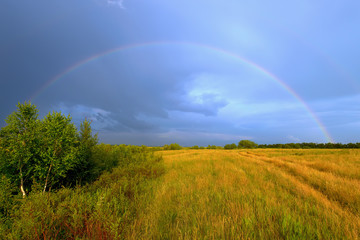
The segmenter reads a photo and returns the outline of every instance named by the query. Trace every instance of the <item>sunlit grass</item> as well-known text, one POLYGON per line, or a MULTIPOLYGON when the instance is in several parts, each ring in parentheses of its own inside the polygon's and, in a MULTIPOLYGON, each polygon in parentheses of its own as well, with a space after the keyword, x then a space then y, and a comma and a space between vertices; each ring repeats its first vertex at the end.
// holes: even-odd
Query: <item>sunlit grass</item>
POLYGON ((359 179, 360 165, 360 151, 356 150, 273 150, 257 149, 255 150, 186 150, 157 152, 163 156, 166 167, 166 174, 157 183, 154 194, 154 199, 137 219, 128 237, 135 239, 293 239, 360 239, 360 183, 359 179))
POLYGON ((152 153, 133 153, 132 158, 110 171, 104 173, 93 183, 73 189, 65 188, 45 194, 34 191, 26 199, 18 198, 19 204, 12 211, 10 222, 0 224, 0 238, 7 239, 352 239, 360 239, 360 150, 296 150, 286 149, 220 150, 187 150, 163 151, 152 153))

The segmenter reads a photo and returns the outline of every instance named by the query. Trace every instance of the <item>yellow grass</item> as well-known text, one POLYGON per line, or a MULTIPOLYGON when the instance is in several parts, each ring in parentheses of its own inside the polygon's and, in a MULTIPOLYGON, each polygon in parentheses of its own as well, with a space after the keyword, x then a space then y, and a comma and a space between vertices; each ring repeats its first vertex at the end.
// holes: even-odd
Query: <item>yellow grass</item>
POLYGON ((360 239, 360 150, 303 150, 257 149, 255 150, 186 150, 157 152, 163 156, 166 167, 166 174, 156 183, 154 198, 147 209, 140 215, 133 225, 128 237, 134 239, 298 239, 360 239))

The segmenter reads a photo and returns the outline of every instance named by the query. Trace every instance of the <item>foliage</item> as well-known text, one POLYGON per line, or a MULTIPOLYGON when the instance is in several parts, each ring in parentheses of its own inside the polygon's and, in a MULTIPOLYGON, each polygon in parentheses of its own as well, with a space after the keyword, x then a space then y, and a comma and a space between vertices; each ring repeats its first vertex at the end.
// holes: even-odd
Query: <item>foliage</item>
POLYGON ((17 204, 16 199, 17 197, 13 192, 15 188, 14 186, 8 178, 4 175, 0 176, 0 234, 1 232, 1 224, 3 228, 7 228, 9 227, 9 223, 11 220, 11 214, 12 210, 16 205, 17 204))
POLYGON ((92 138, 90 124, 86 119, 80 127, 80 136, 70 116, 65 116, 58 112, 49 113, 44 119, 38 120, 38 111, 35 105, 25 102, 26 103, 17 105, 17 110, 8 116, 6 120, 7 125, 0 130, 0 174, 5 176, 13 184, 20 187, 20 191, 24 197, 31 191, 34 183, 42 187, 43 191, 64 186, 74 185, 77 181, 80 181, 91 172, 93 167, 90 163, 92 149, 97 141, 96 135, 92 138))
POLYGON ((166 150, 179 150, 183 148, 178 144, 176 143, 171 143, 173 144, 167 145, 167 144, 163 146, 163 149, 166 150))
POLYGON ((71 169, 69 171, 67 175, 71 182, 69 180, 69 185, 75 185, 79 183, 84 183, 89 182, 95 180, 99 173, 95 173, 94 170, 96 167, 96 163, 93 157, 94 148, 98 142, 98 138, 97 134, 93 135, 91 127, 91 122, 86 119, 80 124, 80 130, 78 138, 79 145, 78 150, 79 152, 77 164, 71 169))
POLYGON ((224 149, 237 149, 237 145, 234 143, 230 144, 226 144, 224 147, 224 149))
POLYGON ((31 187, 31 178, 33 177, 36 164, 40 157, 41 138, 40 136, 39 121, 37 120, 38 112, 35 105, 26 102, 23 104, 17 104, 18 111, 14 112, 7 117, 6 121, 7 125, 0 130, 0 150, 2 156, 0 166, 0 173, 6 176, 11 182, 20 187, 23 196, 24 198, 31 187))
MULTIPOLYGON (((82 123, 78 132, 70 117, 57 112, 49 113, 43 120, 38 120, 37 107, 27 102, 18 105, 18 110, 10 115, 7 119, 7 124, 0 132, 0 239, 67 239, 122 238, 130 228, 123 228, 130 225, 135 218, 139 209, 143 208, 149 200, 147 193, 150 182, 164 173, 164 168, 160 157, 154 155, 155 150, 144 146, 109 145, 103 144, 97 145, 97 135, 92 135, 91 124, 87 119, 82 123), (19 199, 19 191, 16 186, 20 186, 22 192, 26 199, 19 199), (76 187, 76 189, 62 188, 68 186, 76 187), (89 183, 82 187, 78 183, 89 183)), ((172 143, 172 149, 180 146, 172 143)))
POLYGON ((124 239, 131 235, 132 226, 136 225, 137 218, 152 201, 153 187, 157 178, 165 172, 161 157, 155 155, 147 149, 135 146, 119 146, 103 145, 113 156, 127 165, 113 168, 111 172, 105 172, 93 183, 73 189, 63 188, 56 191, 48 192, 44 195, 38 192, 32 192, 27 199, 23 201, 21 205, 12 212, 11 227, 6 228, 0 235, 1 239, 124 239), (118 150, 126 149, 127 157, 118 150), (131 158, 137 164, 128 164, 131 158))
POLYGON ((241 140, 240 142, 239 140, 238 147, 239 149, 244 148, 251 149, 259 147, 257 146, 259 145, 254 142, 249 140, 241 140))
POLYGON ((195 146, 190 147, 190 149, 199 149, 199 146, 197 145, 193 145, 195 146))
POLYGON ((217 146, 215 145, 208 145, 207 149, 217 149, 217 146))
POLYGON ((79 145, 77 129, 73 123, 71 123, 71 116, 65 116, 60 113, 53 112, 52 114, 49 113, 42 122, 42 141, 40 158, 36 165, 35 172, 35 176, 44 187, 44 191, 49 187, 55 186, 60 182, 64 182, 68 172, 79 164, 79 145))

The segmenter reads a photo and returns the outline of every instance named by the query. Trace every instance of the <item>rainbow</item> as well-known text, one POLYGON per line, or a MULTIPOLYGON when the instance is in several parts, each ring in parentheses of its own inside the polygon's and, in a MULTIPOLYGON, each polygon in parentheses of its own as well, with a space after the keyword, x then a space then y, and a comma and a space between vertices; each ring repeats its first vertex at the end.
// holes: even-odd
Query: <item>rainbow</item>
POLYGON ((241 56, 229 51, 209 45, 191 42, 177 42, 157 41, 155 42, 149 42, 126 45, 111 49, 94 55, 84 59, 70 66, 52 78, 48 81, 37 91, 30 97, 30 100, 34 100, 38 96, 44 91, 56 82, 83 66, 100 58, 108 55, 122 51, 128 49, 132 49, 142 47, 158 45, 186 45, 198 47, 211 50, 217 52, 221 53, 239 60, 272 79, 291 95, 299 102, 300 102, 318 126, 321 131, 324 135, 328 142, 335 142, 324 125, 315 113, 305 101, 289 86, 283 81, 273 74, 261 66, 241 56))

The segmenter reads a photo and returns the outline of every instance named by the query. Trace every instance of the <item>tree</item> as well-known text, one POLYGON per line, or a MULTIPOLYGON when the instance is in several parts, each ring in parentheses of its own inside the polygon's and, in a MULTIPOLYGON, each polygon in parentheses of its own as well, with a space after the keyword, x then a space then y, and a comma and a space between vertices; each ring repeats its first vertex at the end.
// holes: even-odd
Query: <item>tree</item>
POLYGON ((92 157, 93 153, 93 148, 98 144, 98 138, 97 134, 93 135, 91 127, 91 122, 86 119, 81 123, 80 127, 79 140, 78 138, 79 144, 79 159, 77 162, 75 167, 68 172, 67 177, 69 184, 75 184, 80 182, 93 180, 97 175, 97 173, 93 171, 96 167, 95 159, 92 157))
POLYGON ((79 161, 79 148, 80 144, 77 130, 75 126, 71 121, 71 117, 63 115, 59 112, 54 112, 47 115, 42 122, 42 141, 41 160, 36 163, 36 175, 42 184, 43 186, 43 192, 45 192, 48 187, 52 187, 66 177, 67 173, 72 169, 75 168, 79 161))
POLYGON ((217 148, 216 145, 208 145, 207 149, 216 149, 217 148))
POLYGON ((24 199, 26 195, 26 189, 30 188, 32 180, 31 177, 34 171, 34 162, 39 158, 39 151, 40 137, 38 130, 39 130, 38 112, 35 105, 34 105, 29 102, 25 102, 24 104, 17 104, 18 109, 7 117, 6 121, 7 125, 0 130, 0 149, 2 157, 0 168, 1 173, 11 180, 14 183, 20 187, 20 190, 24 199))
POLYGON ((235 143, 231 143, 233 144, 226 144, 224 147, 224 149, 236 149, 237 147, 235 143))
POLYGON ((171 144, 170 145, 170 150, 179 150, 183 148, 177 143, 173 143, 171 144))
POLYGON ((165 144, 163 147, 164 150, 179 150, 183 148, 178 144, 176 143, 173 143, 169 145, 165 144))
POLYGON ((257 148, 258 146, 259 145, 254 142, 249 140, 241 140, 240 142, 239 140, 238 147, 239 148, 257 148))
POLYGON ((97 135, 92 136, 91 123, 86 120, 80 125, 80 134, 75 126, 72 122, 71 117, 63 115, 59 112, 49 113, 42 121, 38 120, 38 111, 35 105, 25 102, 26 103, 17 105, 17 110, 8 116, 6 120, 7 125, 0 130, 0 177, 4 176, 9 180, 11 184, 19 186, 24 199, 34 184, 42 186, 43 192, 62 185, 69 185, 88 176, 94 169, 94 160, 91 156, 93 147, 97 144, 97 135))

